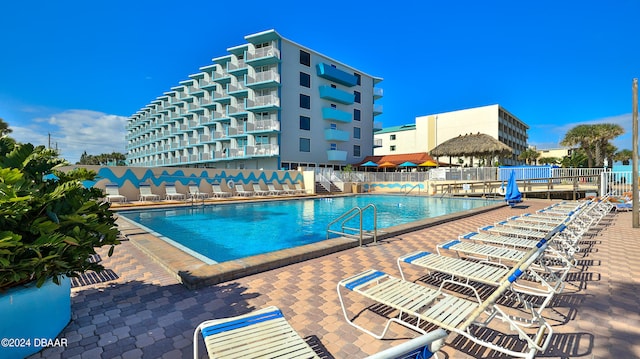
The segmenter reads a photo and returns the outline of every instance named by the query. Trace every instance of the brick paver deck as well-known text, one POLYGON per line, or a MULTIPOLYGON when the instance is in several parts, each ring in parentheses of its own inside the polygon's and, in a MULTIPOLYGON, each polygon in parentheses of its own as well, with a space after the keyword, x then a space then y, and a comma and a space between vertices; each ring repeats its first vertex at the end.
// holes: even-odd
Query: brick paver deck
MULTIPOLYGON (((241 314, 270 305, 280 306, 290 324, 326 358, 355 358, 364 357, 417 336, 416 332, 394 324, 384 340, 377 340, 347 324, 342 314, 336 291, 337 281, 365 269, 376 268, 397 276, 396 258, 415 250, 434 250, 436 245, 483 225, 490 224, 516 214, 531 212, 548 205, 549 201, 527 200, 521 208, 504 208, 385 240, 377 245, 356 248, 196 290, 190 290, 178 283, 176 278, 127 241, 116 248, 114 256, 109 258, 101 251, 108 275, 94 277, 93 281, 107 280, 102 283, 86 285, 92 278, 86 278, 72 290, 72 321, 59 336, 68 340, 67 348, 46 348, 31 358, 191 358, 193 329, 204 320, 241 314)), ((640 236, 640 230, 631 228, 631 212, 610 214, 599 226, 584 237, 587 252, 578 256, 581 271, 570 274, 565 292, 554 299, 543 315, 553 324, 555 333, 549 349, 537 357, 553 358, 640 358, 640 247, 636 242, 640 236)), ((474 345, 451 334, 443 351, 445 358, 485 358, 504 357, 474 345)), ((359 324, 379 329, 380 322, 376 317, 363 315, 359 324)), ((360 306, 350 305, 350 309, 361 310, 360 306)))

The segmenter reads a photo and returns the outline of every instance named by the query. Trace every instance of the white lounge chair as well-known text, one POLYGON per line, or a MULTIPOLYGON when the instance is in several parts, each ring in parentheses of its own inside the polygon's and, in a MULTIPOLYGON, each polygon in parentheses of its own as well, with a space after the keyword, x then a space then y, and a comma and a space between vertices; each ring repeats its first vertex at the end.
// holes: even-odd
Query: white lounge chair
POLYGON ((232 193, 227 191, 222 190, 219 184, 212 184, 212 196, 216 198, 220 198, 229 197, 233 194, 232 193))
POLYGON ((165 186, 165 199, 168 200, 180 200, 180 199, 184 200, 186 199, 186 195, 182 193, 178 193, 174 184, 168 184, 166 185, 165 186))
POLYGON ((209 198, 209 193, 204 192, 200 192, 200 190, 198 186, 194 185, 190 185, 189 188, 189 192, 188 197, 191 199, 205 199, 209 198))
POLYGON ((108 184, 105 187, 106 196, 105 194, 105 200, 110 203, 116 202, 120 202, 123 203, 128 201, 128 199, 124 196, 119 193, 119 189, 118 185, 114 184, 108 184))
MULTIPOLYGON (((200 324, 194 331, 193 344, 194 358, 199 358, 199 333, 201 333, 210 358, 278 358, 282 359, 305 358, 320 358, 319 354, 294 330, 277 307, 272 306, 243 315, 206 321, 200 324)), ((419 357, 426 359, 432 357, 442 346, 448 334, 443 330, 436 330, 368 357, 365 359, 413 358, 419 357)))
POLYGON ((239 184, 236 184, 235 187, 235 192, 237 196, 248 197, 253 195, 255 193, 252 191, 248 191, 244 189, 243 185, 239 184))
POLYGON ((139 187, 140 196, 139 197, 139 201, 148 201, 146 200, 156 201, 160 200, 160 196, 156 194, 152 193, 151 186, 148 184, 140 184, 139 187))
POLYGON ((274 184, 272 183, 268 183, 267 186, 272 195, 279 195, 286 194, 286 191, 280 189, 276 189, 274 184))
POLYGON ((271 194, 271 191, 268 190, 264 190, 261 188, 259 183, 253 183, 252 185, 254 194, 258 196, 266 196, 271 194))

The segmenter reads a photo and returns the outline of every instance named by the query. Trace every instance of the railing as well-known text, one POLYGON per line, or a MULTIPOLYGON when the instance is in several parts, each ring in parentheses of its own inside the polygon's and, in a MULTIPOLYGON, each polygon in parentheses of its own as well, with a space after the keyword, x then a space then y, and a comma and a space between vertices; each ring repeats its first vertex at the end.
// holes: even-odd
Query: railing
POLYGON ((327 229, 327 239, 329 239, 330 234, 336 234, 347 237, 355 238, 359 238, 359 246, 362 246, 363 242, 363 236, 365 232, 373 237, 373 242, 377 243, 377 207, 373 204, 369 204, 363 208, 355 207, 346 212, 328 224, 327 229), (373 212, 373 231, 367 231, 363 230, 363 212, 369 208, 372 208, 373 212), (359 227, 357 228, 347 227, 347 223, 357 216, 359 217, 359 227), (337 223, 341 221, 340 231, 331 229, 332 225, 337 223))
POLYGON ((317 182, 329 192, 331 191, 331 184, 329 180, 321 173, 316 172, 316 182, 317 182))
POLYGON ((418 184, 412 186, 408 184, 404 184, 401 188, 401 190, 405 195, 409 195, 415 188, 418 188, 418 194, 420 194, 421 186, 422 185, 418 184), (404 188, 411 186, 407 192, 405 192, 404 193, 404 188))

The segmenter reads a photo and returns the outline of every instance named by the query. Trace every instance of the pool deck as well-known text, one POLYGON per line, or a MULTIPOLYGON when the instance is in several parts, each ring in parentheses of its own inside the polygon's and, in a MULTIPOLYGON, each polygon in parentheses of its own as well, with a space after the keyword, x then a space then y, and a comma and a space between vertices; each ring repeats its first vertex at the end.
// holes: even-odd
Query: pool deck
MULTIPOLYGON (((174 275, 142 252, 129 240, 117 247, 113 257, 106 257, 106 251, 99 250, 107 271, 95 276, 87 276, 72 289, 72 320, 59 337, 67 339, 68 346, 45 349, 31 358, 192 358, 193 329, 204 320, 241 314, 271 305, 279 306, 287 319, 298 333, 314 346, 323 358, 361 358, 416 337, 417 333, 397 325, 392 325, 384 340, 378 340, 348 325, 342 314, 336 291, 337 281, 369 268, 375 268, 397 276, 396 258, 416 250, 434 250, 435 245, 482 226, 496 222, 517 214, 532 212, 553 203, 547 200, 528 200, 516 208, 503 207, 480 214, 391 237, 376 244, 353 248, 194 290, 187 289, 174 275)), ((635 243, 640 237, 640 230, 631 228, 631 212, 610 213, 600 224, 583 237, 584 253, 578 255, 579 267, 568 276, 565 291, 553 299, 542 315, 553 325, 554 335, 549 348, 536 357, 554 358, 640 358, 640 246, 635 243)), ((505 358, 455 335, 450 334, 439 358, 505 358)), ((381 319, 368 312, 359 321, 369 328, 380 329, 381 319)), ((363 308, 355 303, 349 309, 358 310, 363 308)))

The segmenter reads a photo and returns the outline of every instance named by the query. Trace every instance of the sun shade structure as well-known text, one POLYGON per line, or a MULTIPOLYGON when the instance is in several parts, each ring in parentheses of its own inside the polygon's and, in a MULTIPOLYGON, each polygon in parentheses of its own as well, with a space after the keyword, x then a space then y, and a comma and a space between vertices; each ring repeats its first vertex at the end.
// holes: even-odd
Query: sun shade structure
POLYGON ((377 167, 378 165, 378 164, 372 161, 368 161, 360 165, 362 167, 377 167))
POLYGON ((512 148, 492 137, 486 134, 479 133, 477 134, 458 135, 460 136, 448 140, 433 148, 430 152, 430 156, 456 156, 460 157, 471 156, 477 157, 496 156, 505 156, 513 154, 512 148))
POLYGON ((409 161, 407 161, 403 163, 397 166, 401 167, 414 167, 418 166, 414 163, 409 161))
POLYGON ((434 161, 428 160, 422 163, 418 164, 419 167, 436 167, 438 164, 434 161))
POLYGON ((377 166, 380 168, 393 168, 397 166, 396 164, 389 162, 384 162, 380 164, 377 166))

